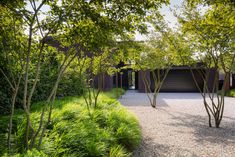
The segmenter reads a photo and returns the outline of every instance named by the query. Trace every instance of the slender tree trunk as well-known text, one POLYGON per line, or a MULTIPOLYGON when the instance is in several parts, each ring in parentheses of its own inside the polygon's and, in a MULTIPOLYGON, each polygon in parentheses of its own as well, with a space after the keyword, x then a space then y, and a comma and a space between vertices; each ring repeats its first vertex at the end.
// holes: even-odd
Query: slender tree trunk
MULTIPOLYGON (((12 121, 13 119, 15 106, 16 98, 18 94, 19 86, 21 81, 22 75, 19 75, 17 84, 13 81, 15 83, 12 84, 10 80, 1 68, 0 70, 9 84, 12 90, 13 95, 12 96, 11 109, 11 113, 9 118, 8 131, 7 141, 8 151, 10 154, 11 146, 11 142, 12 126, 12 121), (13 85, 14 84, 14 87, 13 85)), ((13 75, 11 76, 15 77, 13 75)), ((15 80, 14 78, 12 79, 15 80)))
MULTIPOLYGON (((45 133, 46 129, 51 122, 51 117, 54 101, 55 99, 56 93, 58 86, 60 80, 62 76, 62 72, 60 70, 59 76, 58 74, 57 80, 52 90, 50 95, 49 96, 47 100, 47 104, 49 104, 49 109, 47 122, 46 123, 42 129, 42 130, 39 140, 37 148, 39 151, 40 149, 43 137, 45 133)), ((44 118, 40 119, 43 120, 43 119, 44 118)), ((44 116, 44 113, 43 114, 44 116)))
POLYGON ((28 86, 28 76, 29 70, 30 56, 31 48, 32 38, 32 34, 33 20, 32 20, 29 30, 28 47, 27 53, 26 56, 26 62, 25 60, 26 64, 25 69, 24 84, 24 88, 23 101, 23 105, 26 115, 27 119, 26 128, 26 132, 25 139, 26 149, 28 150, 29 132, 30 119, 30 115, 28 109, 27 102, 28 86))
POLYGON ((11 149, 11 141, 12 127, 12 122, 14 114, 14 111, 16 99, 18 92, 18 87, 15 87, 17 88, 13 91, 13 95, 11 107, 11 112, 9 120, 9 128, 7 142, 8 148, 9 153, 11 149))
MULTIPOLYGON (((192 76, 196 85, 200 92, 203 98, 204 107, 205 107, 208 117, 208 121, 209 127, 212 127, 211 118, 215 119, 214 120, 214 123, 216 128, 219 128, 223 115, 224 107, 224 97, 225 93, 224 89, 227 82, 226 83, 226 79, 222 87, 221 93, 220 95, 216 94, 218 93, 218 77, 216 73, 214 80, 215 79, 212 85, 212 93, 209 92, 211 92, 209 88, 208 90, 208 81, 210 74, 210 68, 206 68, 205 71, 205 73, 200 73, 201 76, 203 80, 204 85, 203 86, 203 90, 201 90, 193 72, 190 68, 192 76), (217 96, 217 101, 213 100, 215 99, 215 93, 217 96), (206 99, 208 94, 208 100, 206 99)), ((218 68, 215 68, 217 73, 218 73, 218 68)), ((228 76, 225 76, 225 80, 226 78, 228 76)), ((217 67, 219 66, 214 66, 217 67)))
POLYGON ((148 98, 152 107, 155 108, 156 108, 157 104, 157 97, 162 86, 162 85, 164 82, 168 73, 170 70, 170 68, 169 68, 162 70, 162 74, 160 69, 157 69, 157 73, 156 75, 155 70, 149 72, 153 73, 152 74, 154 86, 154 89, 152 93, 151 88, 151 81, 150 79, 152 78, 147 79, 146 72, 144 72, 143 79, 144 84, 146 93, 147 93, 148 98))
MULTIPOLYGON (((62 77, 62 76, 68 67, 71 63, 75 58, 76 58, 77 54, 81 51, 77 52, 70 58, 70 60, 68 60, 69 58, 69 53, 65 58, 61 66, 58 74, 57 79, 48 98, 47 97, 47 102, 46 109, 49 103, 49 109, 47 122, 46 123, 42 129, 41 136, 40 134, 39 141, 37 147, 38 150, 40 150, 41 145, 43 137, 45 133, 46 129, 51 122, 51 118, 53 107, 53 106, 55 99, 59 83, 62 77), (65 62, 68 61, 67 63, 65 62)), ((42 115, 41 119, 43 122, 43 118, 45 110, 41 111, 43 112, 42 115)), ((39 124, 39 129, 41 128, 39 124)), ((41 120, 40 123, 42 123, 41 120)), ((34 138, 36 138, 35 136, 34 138)))
POLYGON ((208 117, 208 121, 209 127, 212 127, 211 119, 211 115, 209 109, 208 110, 208 105, 205 99, 206 99, 204 96, 204 106, 206 110, 208 117))
POLYGON ((145 89, 145 91, 149 100, 151 107, 152 105, 152 101, 150 93, 151 93, 150 84, 149 79, 147 79, 146 72, 147 71, 143 71, 143 81, 145 89))
POLYGON ((102 86, 103 80, 103 74, 102 73, 99 75, 97 75, 98 79, 98 88, 96 92, 95 88, 94 79, 95 79, 93 76, 93 87, 92 87, 94 102, 94 109, 97 107, 98 97, 102 89, 103 84, 102 86))
POLYGON ((152 107, 156 108, 157 102, 157 94, 153 94, 153 96, 152 107))

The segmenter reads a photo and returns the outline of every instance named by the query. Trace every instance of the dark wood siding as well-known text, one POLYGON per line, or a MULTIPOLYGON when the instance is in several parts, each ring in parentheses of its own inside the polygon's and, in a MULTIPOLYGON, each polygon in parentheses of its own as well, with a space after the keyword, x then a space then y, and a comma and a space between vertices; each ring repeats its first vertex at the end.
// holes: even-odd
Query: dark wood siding
POLYGON ((95 88, 99 88, 104 91, 105 91, 109 90, 113 88, 113 76, 109 76, 108 74, 103 74, 103 76, 99 75, 96 76, 94 82, 95 88))
MULTIPOLYGON (((172 69, 174 70, 170 70, 164 82, 160 91, 161 92, 199 92, 199 91, 195 83, 191 74, 190 70, 186 69, 172 69)), ((193 70, 195 76, 201 89, 202 89, 203 85, 203 82, 199 74, 196 70, 193 70)))
POLYGON ((235 74, 232 74, 232 88, 235 88, 235 74))
POLYGON ((138 72, 135 72, 135 90, 138 90, 138 72))
POLYGON ((127 69, 123 69, 122 71, 121 69, 122 74, 122 76, 119 72, 117 76, 116 72, 113 76, 113 85, 116 89, 116 87, 120 88, 121 86, 121 82, 122 84, 122 88, 127 89, 128 89, 129 85, 128 84, 128 70, 127 69), (118 85, 116 85, 116 77, 118 77, 118 85))
MULTIPOLYGON (((144 71, 140 71, 142 70, 138 71, 138 91, 141 93, 145 93, 146 92, 143 79, 144 73, 144 71)), ((148 71, 146 71, 146 75, 147 79, 150 79, 150 72, 148 71)))
MULTIPOLYGON (((184 67, 181 69, 179 68, 170 70, 166 78, 160 91, 161 92, 199 92, 199 91, 194 81, 191 73, 189 69, 184 67)), ((215 76, 216 71, 212 68, 210 71, 209 80, 208 78, 207 83, 209 91, 212 91, 212 87, 214 82, 215 76)), ((145 92, 145 90, 143 80, 143 71, 139 71, 138 74, 138 91, 141 92, 145 92)), ((198 73, 203 69, 193 69, 193 72, 198 83, 201 89, 203 88, 203 80, 200 74, 198 73)), ((149 71, 147 71, 147 78, 153 81, 149 71)), ((153 89, 153 82, 151 84, 151 89, 153 89)))

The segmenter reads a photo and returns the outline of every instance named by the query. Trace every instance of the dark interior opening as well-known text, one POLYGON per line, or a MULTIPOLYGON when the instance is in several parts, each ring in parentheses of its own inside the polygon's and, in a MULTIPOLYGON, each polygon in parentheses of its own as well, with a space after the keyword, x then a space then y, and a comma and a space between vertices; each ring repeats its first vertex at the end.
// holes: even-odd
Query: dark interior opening
POLYGON ((131 69, 124 69, 120 72, 122 73, 114 74, 113 77, 113 87, 116 87, 126 89, 134 90, 138 89, 138 72, 136 72, 131 69))

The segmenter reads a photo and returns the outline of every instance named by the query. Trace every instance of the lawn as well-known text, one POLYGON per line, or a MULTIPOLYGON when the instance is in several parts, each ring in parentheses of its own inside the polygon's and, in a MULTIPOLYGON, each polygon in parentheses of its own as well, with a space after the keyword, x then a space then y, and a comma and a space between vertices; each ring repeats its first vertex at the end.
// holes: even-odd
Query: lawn
MULTIPOLYGON (((18 150, 18 156, 77 156, 82 157, 91 156, 95 157, 98 156, 123 157, 130 156, 132 151, 140 143, 140 130, 138 122, 135 116, 120 105, 116 98, 116 90, 111 90, 113 91, 101 93, 99 100, 98 106, 96 109, 92 109, 89 113, 82 97, 66 97, 55 101, 52 119, 53 120, 48 128, 42 144, 40 153, 36 150, 29 151, 25 154, 21 154, 24 150, 24 138, 25 122, 22 110, 17 109, 14 119, 14 137, 15 141, 13 146, 18 150)), ((38 126, 38 122, 40 118, 40 110, 44 104, 44 102, 40 102, 33 105, 31 117, 33 122, 34 127, 38 126)), ((1 125, 7 125, 7 117, 1 117, 1 125)), ((6 136, 6 130, 0 130, 3 142, 6 136)), ((1 146, 0 148, 3 156, 3 154, 5 147, 1 146)), ((123 93, 123 91, 119 91, 119 93, 123 93)))

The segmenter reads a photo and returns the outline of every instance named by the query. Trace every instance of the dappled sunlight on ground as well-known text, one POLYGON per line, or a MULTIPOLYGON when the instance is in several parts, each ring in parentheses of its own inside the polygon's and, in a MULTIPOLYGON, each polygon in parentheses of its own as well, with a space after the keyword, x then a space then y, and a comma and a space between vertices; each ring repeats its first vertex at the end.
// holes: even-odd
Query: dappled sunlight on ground
POLYGON ((199 93, 160 93, 158 97, 156 109, 151 107, 148 101, 148 99, 145 93, 139 93, 135 91, 128 91, 119 101, 130 110, 136 114, 139 119, 142 130, 143 139, 140 147, 134 152, 134 156, 138 157, 147 156, 213 156, 235 156, 235 98, 230 98, 226 97, 225 102, 226 102, 225 107, 224 117, 221 124, 221 128, 217 129, 208 127, 208 120, 206 112, 203 105, 202 99, 199 93))

